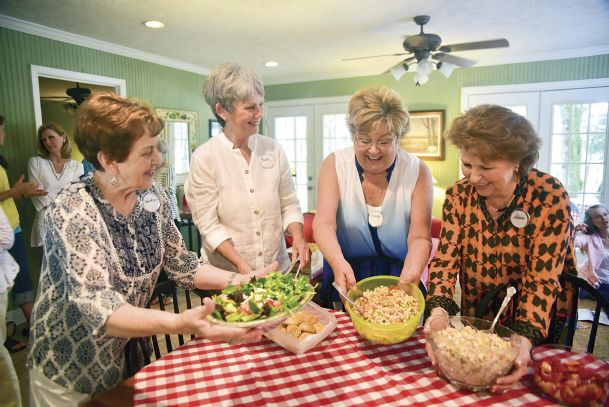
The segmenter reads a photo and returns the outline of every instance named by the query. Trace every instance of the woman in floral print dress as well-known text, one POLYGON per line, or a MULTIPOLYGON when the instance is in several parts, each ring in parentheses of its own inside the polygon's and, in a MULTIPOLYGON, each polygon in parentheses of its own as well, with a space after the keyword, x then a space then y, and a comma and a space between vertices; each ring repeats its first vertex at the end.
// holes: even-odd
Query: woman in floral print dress
POLYGON ((124 350, 129 339, 162 333, 177 334, 195 334, 211 340, 239 343, 259 340, 263 332, 259 329, 249 330, 212 325, 205 319, 213 309, 213 302, 207 297, 202 305, 178 314, 144 308, 150 299, 161 268, 182 288, 222 289, 228 285, 247 282, 254 275, 260 276, 278 267, 276 262, 265 269, 242 275, 219 269, 199 260, 197 254, 186 250, 182 237, 174 222, 170 205, 162 189, 154 184, 154 173, 162 162, 158 148, 159 136, 163 123, 148 104, 110 94, 98 94, 90 97, 77 111, 75 123, 75 140, 81 152, 97 170, 66 186, 48 208, 45 218, 44 252, 39 289, 32 316, 31 347, 27 362, 30 376, 30 399, 33 405, 65 406, 78 404, 118 384, 127 375, 124 350))
MULTIPOLYGON (((461 167, 464 178, 448 188, 443 208, 442 230, 437 253, 430 266, 429 285, 426 309, 433 319, 436 315, 459 314, 473 317, 485 295, 503 285, 514 286, 517 292, 500 322, 522 337, 521 351, 510 374, 497 380, 490 388, 490 392, 502 392, 514 384, 526 373, 531 347, 545 340, 548 335, 551 308, 560 292, 559 275, 564 271, 575 273, 573 251, 573 224, 570 215, 570 199, 565 189, 557 179, 532 167, 538 159, 541 142, 528 120, 503 106, 483 105, 471 109, 454 121, 446 137, 460 150, 461 167), (457 282, 461 287, 462 297, 460 307, 452 300, 457 282)), ((497 310, 491 307, 483 318, 492 319, 497 310)), ((503 298, 505 289, 497 296, 503 298)))

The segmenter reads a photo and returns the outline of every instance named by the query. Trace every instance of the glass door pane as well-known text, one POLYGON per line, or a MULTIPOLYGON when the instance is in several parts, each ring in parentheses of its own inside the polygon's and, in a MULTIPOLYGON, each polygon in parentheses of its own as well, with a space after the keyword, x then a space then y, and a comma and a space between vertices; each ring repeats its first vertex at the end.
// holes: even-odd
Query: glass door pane
POLYGON ((609 149, 607 126, 609 114, 609 88, 605 88, 550 91, 542 93, 542 129, 550 134, 550 157, 551 173, 560 180, 570 194, 572 208, 572 214, 576 223, 581 223, 586 209, 592 205, 606 203, 609 197, 606 180, 609 173, 606 159, 609 149))

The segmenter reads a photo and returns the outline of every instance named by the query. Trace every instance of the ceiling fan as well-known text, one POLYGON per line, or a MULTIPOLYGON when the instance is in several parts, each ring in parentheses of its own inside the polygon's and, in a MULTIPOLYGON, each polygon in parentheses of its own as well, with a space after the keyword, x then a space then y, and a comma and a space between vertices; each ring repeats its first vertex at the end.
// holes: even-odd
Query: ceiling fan
POLYGON ((66 101, 63 105, 64 108, 74 110, 81 104, 85 101, 87 97, 91 94, 91 90, 87 88, 80 87, 80 85, 77 81, 76 86, 66 89, 66 96, 45 96, 40 99, 51 100, 66 101))
POLYGON ((424 33, 423 26, 429 22, 431 16, 423 15, 413 17, 414 22, 420 26, 420 33, 415 35, 407 35, 403 42, 403 48, 406 52, 345 59, 342 61, 382 57, 389 56, 400 56, 412 54, 412 56, 403 60, 389 70, 397 79, 407 71, 411 65, 417 64, 417 74, 414 78, 418 85, 426 82, 434 64, 447 78, 455 67, 471 67, 477 62, 450 54, 453 52, 508 47, 510 43, 505 39, 498 39, 447 45, 442 45, 442 40, 439 35, 431 33, 424 33), (431 58, 435 62, 430 62, 431 58))

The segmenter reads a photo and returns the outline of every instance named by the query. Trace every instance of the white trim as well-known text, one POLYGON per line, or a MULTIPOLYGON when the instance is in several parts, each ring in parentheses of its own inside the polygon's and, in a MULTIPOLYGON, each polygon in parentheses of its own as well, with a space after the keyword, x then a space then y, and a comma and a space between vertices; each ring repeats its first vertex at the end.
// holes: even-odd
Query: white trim
POLYGON ((115 87, 116 93, 122 96, 127 96, 126 84, 126 80, 122 79, 71 71, 35 65, 31 65, 31 76, 35 118, 35 122, 36 130, 42 123, 42 117, 40 101, 39 77, 45 77, 63 80, 88 83, 98 85, 115 87))
POLYGON ((596 79, 578 80, 564 81, 546 82, 528 83, 508 85, 481 86, 471 87, 463 87, 461 90, 461 111, 463 111, 468 104, 468 99, 470 95, 507 93, 522 92, 537 92, 553 90, 567 90, 577 88, 592 88, 609 86, 609 78, 600 78, 596 79))
POLYGON ((313 98, 295 99, 285 100, 271 101, 265 102, 265 107, 278 107, 295 106, 318 105, 325 104, 344 103, 348 103, 351 97, 350 95, 348 96, 341 96, 329 97, 313 98))
POLYGON ((209 75, 210 69, 205 67, 157 55, 116 44, 100 40, 67 32, 0 14, 0 26, 26 33, 62 42, 93 49, 157 64, 199 74, 204 75, 209 75))

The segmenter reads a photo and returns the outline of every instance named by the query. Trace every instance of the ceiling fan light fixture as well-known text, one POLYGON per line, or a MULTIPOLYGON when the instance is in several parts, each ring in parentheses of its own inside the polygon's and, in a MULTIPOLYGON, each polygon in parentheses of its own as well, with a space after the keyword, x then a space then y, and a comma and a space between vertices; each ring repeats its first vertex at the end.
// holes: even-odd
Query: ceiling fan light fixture
POLYGON ((443 74, 446 78, 449 78, 456 67, 455 65, 445 62, 440 61, 439 63, 438 61, 437 67, 438 71, 443 74))
POLYGON ((433 67, 432 63, 427 59, 423 59, 418 62, 417 67, 417 72, 419 72, 423 75, 428 75, 432 72, 433 67))
POLYGON ((423 85, 427 83, 429 79, 429 74, 427 74, 420 72, 419 73, 418 69, 414 77, 414 81, 417 86, 423 85))
POLYGON ((396 80, 397 81, 407 72, 409 67, 406 63, 401 63, 390 69, 391 73, 396 80))

